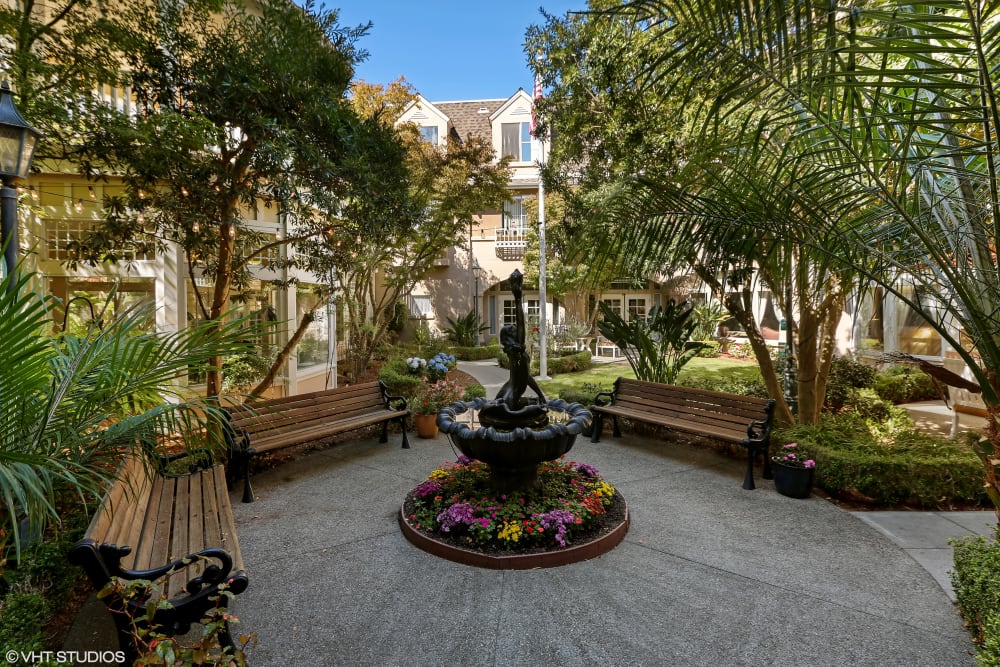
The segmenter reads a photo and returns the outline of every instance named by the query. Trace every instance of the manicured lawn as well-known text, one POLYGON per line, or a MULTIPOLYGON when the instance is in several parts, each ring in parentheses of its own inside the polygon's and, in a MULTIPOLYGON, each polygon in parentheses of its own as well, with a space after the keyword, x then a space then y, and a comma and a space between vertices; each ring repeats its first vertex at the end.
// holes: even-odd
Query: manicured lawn
MULTIPOLYGON (((552 380, 539 383, 545 394, 557 397, 562 389, 572 389, 576 391, 584 391, 594 385, 600 386, 601 390, 611 391, 614 381, 620 376, 634 378, 633 372, 626 361, 597 364, 590 370, 578 373, 556 375, 552 380)), ((692 375, 704 378, 726 377, 750 380, 761 378, 757 364, 723 358, 695 358, 685 366, 681 373, 681 378, 692 375)))

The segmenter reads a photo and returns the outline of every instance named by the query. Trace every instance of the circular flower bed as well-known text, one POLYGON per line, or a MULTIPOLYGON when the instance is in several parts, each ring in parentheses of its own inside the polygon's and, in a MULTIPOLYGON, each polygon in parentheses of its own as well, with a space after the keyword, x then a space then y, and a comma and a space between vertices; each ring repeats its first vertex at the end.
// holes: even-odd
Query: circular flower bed
POLYGON ((496 555, 534 553, 562 549, 609 531, 626 521, 625 500, 590 465, 558 459, 539 464, 538 486, 526 492, 495 496, 489 490, 489 469, 485 463, 462 456, 457 462, 444 464, 408 494, 403 507, 403 518, 412 529, 459 547, 496 555))

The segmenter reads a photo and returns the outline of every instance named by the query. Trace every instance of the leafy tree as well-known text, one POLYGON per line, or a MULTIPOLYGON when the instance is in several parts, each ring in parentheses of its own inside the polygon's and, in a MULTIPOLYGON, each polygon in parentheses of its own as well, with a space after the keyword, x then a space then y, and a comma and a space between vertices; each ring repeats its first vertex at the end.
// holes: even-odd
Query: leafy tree
MULTIPOLYGON (((967 364, 979 386, 989 415, 985 437, 973 445, 983 461, 986 487, 1000 514, 1000 383, 1000 323, 995 305, 1000 297, 1000 274, 996 254, 1000 200, 997 168, 1000 107, 996 93, 995 56, 1000 46, 1000 23, 997 5, 879 1, 832 13, 829 5, 806 1, 765 0, 742 3, 675 3, 670 0, 627 3, 650 25, 668 26, 676 49, 648 65, 646 80, 665 88, 675 84, 682 69, 718 83, 714 102, 699 108, 700 125, 712 131, 738 108, 756 108, 756 123, 742 133, 745 156, 782 166, 791 177, 772 182, 803 211, 815 211, 815 192, 825 192, 825 215, 805 217, 806 224, 786 226, 782 231, 804 247, 860 273, 920 314, 967 364), (905 288, 911 283, 938 300, 918 300, 905 288)), ((752 225, 761 233, 774 228, 767 217, 753 216, 752 225)))
MULTIPOLYGON (((239 300, 251 285, 250 263, 270 250, 297 240, 262 233, 246 224, 244 214, 259 205, 280 207, 282 214, 297 214, 299 239, 328 231, 329 216, 313 212, 336 212, 347 181, 357 178, 360 123, 344 98, 356 61, 364 55, 353 46, 366 27, 347 29, 338 25, 336 12, 317 9, 311 1, 300 7, 282 0, 262 0, 252 12, 241 6, 228 6, 220 16, 194 3, 130 4, 119 17, 120 57, 136 101, 135 114, 104 107, 102 120, 85 138, 79 164, 92 179, 121 175, 127 194, 106 202, 106 222, 76 248, 80 263, 120 262, 122 247, 162 250, 174 242, 182 249, 198 303, 196 317, 219 325, 233 300, 239 300), (194 283, 206 277, 213 286, 205 299, 194 283)), ((220 389, 219 372, 209 372, 207 394, 216 395, 220 389)))
MULTIPOLYGON (((794 177, 800 184, 809 182, 806 170, 788 169, 782 160, 762 161, 743 136, 753 128, 760 111, 752 106, 725 109, 730 113, 704 129, 697 110, 715 99, 717 82, 691 69, 673 68, 670 81, 652 76, 649 63, 662 63, 674 56, 672 25, 650 18, 646 5, 596 2, 594 14, 553 18, 529 34, 529 50, 542 54, 542 67, 554 91, 544 102, 543 113, 561 140, 553 155, 554 185, 569 193, 574 206, 576 253, 584 253, 590 266, 609 264, 632 276, 691 272, 709 287, 747 333, 771 396, 778 401, 777 416, 784 423, 794 420, 752 306, 760 288, 778 297, 799 341, 798 392, 799 417, 808 423, 818 418, 834 348, 834 334, 854 275, 842 265, 832 264, 824 253, 809 253, 784 230, 810 223, 810 219, 836 213, 836 191, 815 191, 824 205, 802 206, 797 194, 773 185, 794 177), (771 228, 763 232, 753 221, 767 219, 771 228)), ((781 136, 774 136, 770 147, 781 151, 781 136)))
POLYGON ((329 276, 348 315, 351 372, 354 377, 362 377, 395 314, 395 306, 431 268, 435 259, 458 241, 469 228, 477 211, 498 207, 507 197, 508 159, 497 160, 490 141, 476 137, 437 148, 422 141, 414 125, 395 126, 404 82, 396 82, 383 91, 384 104, 374 104, 378 92, 369 86, 355 98, 367 124, 405 146, 405 153, 396 161, 382 161, 379 165, 386 171, 376 187, 361 187, 348 195, 337 219, 337 233, 308 243, 302 252, 310 269, 329 276), (377 236, 366 231, 383 220, 394 225, 377 236))

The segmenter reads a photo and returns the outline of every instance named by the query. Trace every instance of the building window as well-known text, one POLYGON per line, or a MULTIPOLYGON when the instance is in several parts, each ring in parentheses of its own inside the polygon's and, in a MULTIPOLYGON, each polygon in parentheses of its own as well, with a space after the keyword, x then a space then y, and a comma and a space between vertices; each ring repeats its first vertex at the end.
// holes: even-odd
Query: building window
POLYGON ((410 295, 409 314, 410 318, 419 319, 431 319, 433 316, 431 298, 429 295, 410 295))
POLYGON ((516 196, 504 203, 502 222, 503 228, 509 230, 523 230, 527 228, 528 222, 527 208, 524 204, 526 197, 522 196, 516 196))
MULTIPOLYGON (((909 354, 921 356, 940 356, 942 352, 942 337, 927 321, 924 317, 901 300, 896 300, 896 317, 899 324, 898 343, 899 351, 909 354)), ((899 289, 903 296, 920 305, 923 311, 941 320, 942 316, 940 303, 925 286, 903 285, 899 289)))
POLYGON ((528 162, 532 161, 531 150, 531 142, 530 125, 527 121, 518 123, 503 123, 501 127, 502 141, 502 155, 511 158, 515 161, 528 162))
MULTIPOLYGON (((503 299, 503 324, 516 324, 516 308, 514 299, 503 299)), ((536 322, 540 316, 540 302, 536 299, 531 300, 524 300, 523 303, 524 312, 526 320, 533 318, 536 322)))
MULTIPOLYGON (((84 336, 92 322, 104 325, 128 309, 134 307, 140 302, 151 302, 155 300, 155 280, 151 278, 133 278, 117 279, 94 277, 79 277, 73 278, 53 277, 48 279, 50 292, 62 300, 69 310, 54 310, 53 316, 60 329, 65 321, 67 333, 84 336)), ((142 331, 151 332, 155 330, 155 317, 151 316, 139 326, 142 331)))
POLYGON ((622 314, 622 299, 602 299, 602 301, 612 312, 620 317, 622 314))
POLYGON ((646 318, 647 313, 646 298, 628 298, 628 321, 643 320, 646 318))
POLYGON ((423 140, 435 146, 437 146, 439 142, 438 126, 419 126, 420 133, 423 140))
POLYGON ((325 304, 320 304, 318 295, 311 290, 306 285, 296 290, 296 322, 301 322, 306 312, 312 310, 314 318, 297 346, 297 364, 300 369, 323 364, 329 360, 330 332, 329 307, 325 304))

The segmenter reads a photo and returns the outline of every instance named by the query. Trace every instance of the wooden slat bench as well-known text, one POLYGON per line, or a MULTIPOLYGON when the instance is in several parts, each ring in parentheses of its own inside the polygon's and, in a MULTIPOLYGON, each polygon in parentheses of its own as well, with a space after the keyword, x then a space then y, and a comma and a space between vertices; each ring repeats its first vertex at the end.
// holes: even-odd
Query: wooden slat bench
POLYGON ((747 469, 743 485, 743 489, 755 489, 753 470, 757 454, 762 452, 764 460, 763 475, 765 479, 772 479, 769 452, 769 442, 774 410, 773 400, 636 380, 619 377, 616 381, 612 392, 598 392, 591 410, 594 415, 592 442, 599 442, 605 414, 613 419, 613 435, 620 438, 619 417, 666 427, 672 430, 684 432, 732 443, 742 444, 748 451, 747 469))
POLYGON ((230 421, 227 437, 233 476, 241 470, 244 481, 243 502, 252 502, 253 494, 249 476, 249 463, 252 456, 329 437, 344 432, 381 423, 383 427, 380 442, 388 442, 388 425, 390 421, 399 421, 402 432, 402 448, 409 448, 406 430, 409 411, 404 397, 390 396, 382 381, 377 381, 274 399, 256 400, 228 410, 230 421))
MULTIPOLYGON (((234 594, 242 593, 249 585, 236 534, 223 465, 219 464, 187 474, 169 475, 155 472, 138 457, 129 455, 124 460, 84 536, 70 551, 69 560, 84 569, 98 592, 118 577, 124 583, 139 579, 153 582, 145 598, 126 601, 118 594, 104 598, 116 625, 120 647, 127 657, 124 664, 131 665, 138 655, 133 636, 132 617, 139 619, 137 627, 144 627, 145 601, 164 594, 172 605, 156 609, 152 623, 165 635, 184 634, 211 609, 227 607, 228 597, 217 595, 221 584, 234 594)), ((227 623, 219 637, 221 645, 234 648, 227 623)))

